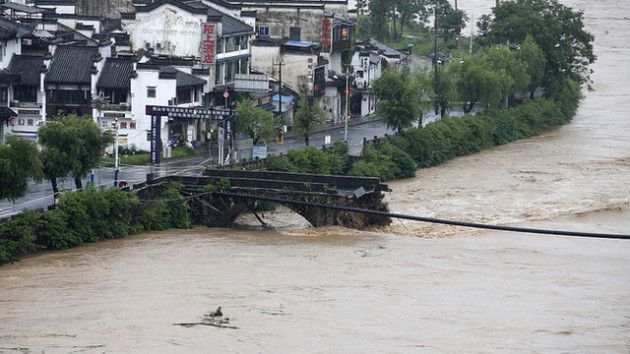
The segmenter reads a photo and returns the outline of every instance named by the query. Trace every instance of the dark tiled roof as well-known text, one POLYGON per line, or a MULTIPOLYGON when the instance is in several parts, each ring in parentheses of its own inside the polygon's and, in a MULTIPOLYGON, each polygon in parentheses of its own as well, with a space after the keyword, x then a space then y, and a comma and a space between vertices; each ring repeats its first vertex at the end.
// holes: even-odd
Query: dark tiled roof
POLYGON ((14 55, 9 66, 9 70, 12 72, 21 75, 18 84, 24 85, 35 86, 40 86, 40 75, 43 64, 43 57, 39 56, 14 55))
POLYGON ((233 36, 254 33, 254 29, 250 26, 236 18, 232 17, 204 4, 200 1, 188 1, 166 0, 159 0, 147 6, 136 7, 136 12, 149 12, 163 5, 168 4, 175 6, 194 14, 205 14, 210 18, 214 18, 221 21, 223 25, 223 36, 233 36))
POLYGON ((130 89, 130 82, 133 71, 133 61, 129 58, 107 58, 98 80, 97 85, 98 88, 118 89, 130 89))
POLYGON ((7 9, 8 9, 29 14, 36 14, 44 12, 44 10, 36 7, 33 7, 20 4, 11 2, 1 4, 0 7, 7 9))
POLYGON ((6 106, 0 106, 0 119, 5 120, 7 120, 12 117, 16 117, 17 115, 17 113, 10 108, 6 106))
POLYGON ((33 30, 18 23, 14 21, 0 17, 0 39, 5 39, 20 38, 29 35, 33 30))
POLYGON ((254 32, 253 28, 245 23, 235 18, 218 11, 212 8, 208 8, 207 15, 208 13, 208 17, 221 17, 221 21, 223 25, 222 34, 224 36, 233 36, 247 34, 253 34, 254 32))
POLYGON ((146 6, 142 6, 136 7, 136 12, 150 12, 157 8, 161 7, 162 5, 169 4, 176 7, 180 8, 191 13, 205 14, 206 10, 209 6, 201 4, 197 1, 191 2, 183 2, 176 0, 158 0, 146 6))
POLYGON ((58 46, 56 50, 45 79, 46 83, 91 84, 91 71, 93 67, 94 60, 98 55, 97 48, 93 47, 65 46, 58 46))
POLYGON ((383 55, 387 57, 394 58, 400 58, 402 53, 372 38, 370 38, 359 43, 367 48, 373 49, 379 51, 383 55))
POLYGON ((206 84, 206 80, 201 79, 189 74, 185 73, 181 71, 177 70, 176 77, 176 84, 178 88, 185 87, 189 87, 202 85, 206 84))
POLYGON ((20 75, 9 71, 7 70, 0 69, 0 83, 9 83, 18 81, 20 77, 20 75))

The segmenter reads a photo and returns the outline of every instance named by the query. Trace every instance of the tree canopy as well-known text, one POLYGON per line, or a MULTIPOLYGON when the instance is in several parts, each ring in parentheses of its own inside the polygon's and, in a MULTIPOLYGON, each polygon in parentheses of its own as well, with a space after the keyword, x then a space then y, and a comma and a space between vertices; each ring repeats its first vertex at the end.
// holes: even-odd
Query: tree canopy
POLYGON ((545 75, 543 81, 547 97, 564 85, 566 80, 573 80, 579 83, 589 82, 590 71, 588 66, 596 60, 592 44, 594 37, 589 33, 585 31, 582 19, 583 15, 582 11, 574 11, 570 8, 561 4, 556 0, 510 0, 501 2, 493 9, 494 19, 490 25, 490 35, 496 43, 524 43, 529 34, 544 54, 545 60, 545 75))
POLYGON ((14 201, 24 196, 27 190, 28 183, 28 179, 32 178, 37 181, 42 180, 42 165, 39 159, 39 152, 35 141, 20 138, 10 135, 6 139, 7 144, 0 144, 0 201, 5 199, 14 201))
POLYGON ((111 132, 102 132, 96 123, 88 116, 79 116, 75 114, 59 115, 50 120, 38 130, 39 141, 43 148, 40 156, 44 167, 44 177, 52 183, 54 192, 58 193, 57 180, 64 180, 70 175, 74 178, 77 188, 82 188, 81 179, 87 177, 93 167, 97 166, 106 146, 114 142, 111 132))
POLYGON ((376 110, 377 114, 382 117, 388 127, 401 131, 412 126, 414 122, 421 120, 420 95, 423 93, 418 90, 408 69, 404 69, 400 71, 391 68, 382 72, 381 77, 373 82, 373 91, 379 101, 376 110))
POLYGON ((257 144, 261 138, 265 140, 273 137, 276 133, 276 125, 275 125, 273 113, 260 108, 254 107, 252 101, 248 98, 247 98, 237 102, 236 107, 237 118, 235 122, 235 128, 236 132, 248 135, 253 139, 253 143, 257 144))
POLYGON ((323 107, 317 102, 310 102, 306 97, 302 96, 299 102, 293 118, 294 119, 293 126, 297 133, 303 136, 306 145, 309 146, 309 134, 311 134, 317 126, 325 121, 327 114, 323 107))
POLYGON ((528 65, 526 71, 530 78, 530 82, 527 88, 530 93, 530 98, 534 99, 535 90, 543 84, 546 63, 544 54, 531 35, 528 35, 525 40, 521 45, 520 48, 517 52, 517 57, 524 63, 528 65))

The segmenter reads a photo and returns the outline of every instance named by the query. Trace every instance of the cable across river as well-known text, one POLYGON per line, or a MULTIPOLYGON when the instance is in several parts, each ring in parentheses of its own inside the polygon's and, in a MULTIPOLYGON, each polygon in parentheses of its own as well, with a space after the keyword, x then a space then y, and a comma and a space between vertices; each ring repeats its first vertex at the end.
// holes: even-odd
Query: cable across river
POLYGON ((423 217, 373 210, 316 203, 293 200, 234 193, 216 191, 211 194, 233 197, 245 198, 261 200, 278 203, 292 204, 316 207, 332 209, 351 212, 362 213, 418 221, 451 225, 474 228, 526 233, 544 234, 579 237, 601 238, 612 239, 630 239, 630 235, 584 232, 557 230, 540 229, 494 225, 456 221, 434 218, 423 217))

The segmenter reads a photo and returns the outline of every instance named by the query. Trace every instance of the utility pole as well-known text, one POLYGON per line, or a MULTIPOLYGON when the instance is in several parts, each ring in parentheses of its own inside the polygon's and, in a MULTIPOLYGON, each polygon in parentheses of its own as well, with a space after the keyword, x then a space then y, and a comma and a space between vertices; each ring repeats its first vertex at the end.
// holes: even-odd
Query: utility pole
POLYGON ((436 4, 434 10, 434 54, 433 58, 434 66, 434 85, 435 111, 435 115, 437 115, 439 106, 438 101, 438 35, 437 16, 438 0, 436 0, 436 4))
POLYGON ((279 135, 277 139, 276 143, 280 143, 282 144, 284 143, 283 134, 282 111, 282 90, 281 92, 282 86, 282 66, 286 64, 280 62, 276 63, 279 67, 279 77, 278 98, 278 114, 280 117, 280 128, 279 135))
POLYGON ((344 141, 347 142, 348 126, 348 93, 349 89, 348 85, 349 85, 348 81, 349 77, 349 71, 347 67, 346 68, 345 76, 346 81, 345 90, 345 116, 344 137, 344 141))
POLYGON ((470 43, 469 54, 472 55, 473 47, 473 36, 474 18, 474 14, 471 18, 471 28, 470 43))
POLYGON ((118 132, 119 134, 118 125, 118 117, 115 117, 114 120, 115 137, 114 150, 115 161, 114 182, 114 186, 118 188, 119 163, 119 155, 118 151, 119 137, 118 132))

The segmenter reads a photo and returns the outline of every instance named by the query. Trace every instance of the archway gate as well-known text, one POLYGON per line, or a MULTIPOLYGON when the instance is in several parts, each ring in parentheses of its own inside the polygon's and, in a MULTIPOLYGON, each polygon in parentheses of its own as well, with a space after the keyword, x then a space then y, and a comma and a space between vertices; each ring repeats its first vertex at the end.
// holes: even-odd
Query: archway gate
POLYGON ((161 117, 166 117, 182 119, 198 119, 210 121, 210 120, 221 121, 224 136, 219 137, 221 144, 226 136, 232 145, 233 137, 233 127, 235 114, 234 110, 220 109, 193 108, 185 107, 146 105, 145 114, 151 116, 151 127, 150 138, 151 153, 151 164, 159 164, 161 160, 162 147, 161 132, 161 117))

